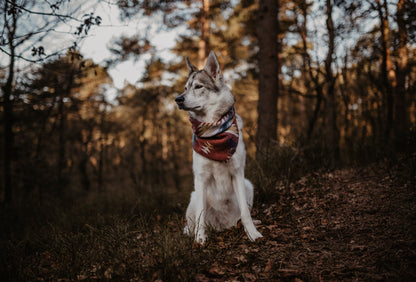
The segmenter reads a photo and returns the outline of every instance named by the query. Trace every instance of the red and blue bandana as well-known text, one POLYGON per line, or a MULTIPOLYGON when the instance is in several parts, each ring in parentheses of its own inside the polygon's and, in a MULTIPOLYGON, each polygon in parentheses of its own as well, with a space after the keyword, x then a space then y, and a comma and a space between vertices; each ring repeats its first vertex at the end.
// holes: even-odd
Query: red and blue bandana
POLYGON ((238 144, 239 137, 239 133, 234 106, 218 121, 213 123, 202 122, 189 117, 194 134, 193 137, 193 149, 199 154, 214 161, 227 162, 235 152, 238 144))

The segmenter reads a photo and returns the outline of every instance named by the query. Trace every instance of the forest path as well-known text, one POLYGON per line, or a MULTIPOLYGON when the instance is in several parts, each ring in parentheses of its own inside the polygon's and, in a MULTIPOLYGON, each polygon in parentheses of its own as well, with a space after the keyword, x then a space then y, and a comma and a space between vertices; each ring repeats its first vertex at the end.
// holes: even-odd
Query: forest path
MULTIPOLYGON (((402 280, 407 281, 416 280, 416 195, 414 167, 406 167, 399 162, 395 165, 383 164, 372 165, 362 168, 353 168, 336 170, 329 173, 314 173, 304 177, 287 187, 282 187, 280 203, 265 204, 257 208, 253 217, 262 221, 258 227, 264 236, 256 247, 248 242, 237 247, 242 250, 239 255, 229 251, 213 265, 209 271, 199 276, 199 280, 223 280, 225 274, 229 279, 264 280, 318 281, 339 280, 402 280)), ((228 250, 236 247, 219 235, 215 240, 218 247, 228 250)))

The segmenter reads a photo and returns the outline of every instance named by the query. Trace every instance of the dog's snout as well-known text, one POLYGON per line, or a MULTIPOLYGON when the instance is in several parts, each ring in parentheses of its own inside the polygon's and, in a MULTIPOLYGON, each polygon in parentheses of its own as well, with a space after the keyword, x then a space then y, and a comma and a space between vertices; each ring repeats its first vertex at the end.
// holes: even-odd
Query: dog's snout
POLYGON ((185 99, 183 96, 184 95, 181 95, 175 98, 175 102, 178 104, 183 104, 185 99))

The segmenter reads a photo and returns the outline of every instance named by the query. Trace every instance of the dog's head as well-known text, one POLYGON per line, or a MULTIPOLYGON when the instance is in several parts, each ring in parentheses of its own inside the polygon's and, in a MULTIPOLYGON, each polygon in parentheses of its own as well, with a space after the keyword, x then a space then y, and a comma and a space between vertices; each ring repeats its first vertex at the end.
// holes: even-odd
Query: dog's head
POLYGON ((229 88, 225 84, 221 70, 218 61, 214 52, 210 52, 205 66, 202 70, 198 70, 186 57, 186 63, 188 68, 189 74, 185 87, 185 91, 175 99, 179 109, 189 111, 196 119, 207 121, 215 121, 223 116, 234 105, 235 100, 229 88))

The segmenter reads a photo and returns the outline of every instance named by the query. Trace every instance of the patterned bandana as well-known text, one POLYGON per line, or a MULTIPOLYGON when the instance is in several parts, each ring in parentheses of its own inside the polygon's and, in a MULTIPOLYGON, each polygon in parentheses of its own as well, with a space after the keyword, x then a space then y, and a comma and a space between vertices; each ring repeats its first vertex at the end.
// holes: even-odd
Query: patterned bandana
POLYGON ((193 149, 201 155, 212 160, 223 162, 227 162, 235 152, 238 144, 239 136, 239 132, 236 119, 234 106, 218 121, 213 123, 201 122, 190 117, 190 120, 194 134, 193 137, 193 149))

